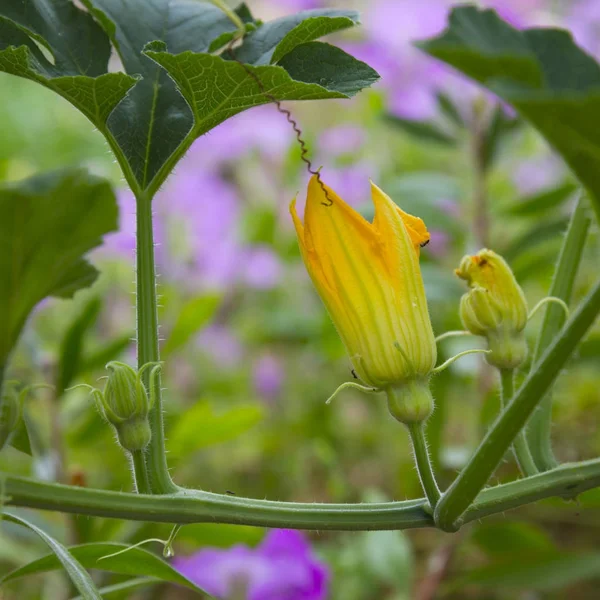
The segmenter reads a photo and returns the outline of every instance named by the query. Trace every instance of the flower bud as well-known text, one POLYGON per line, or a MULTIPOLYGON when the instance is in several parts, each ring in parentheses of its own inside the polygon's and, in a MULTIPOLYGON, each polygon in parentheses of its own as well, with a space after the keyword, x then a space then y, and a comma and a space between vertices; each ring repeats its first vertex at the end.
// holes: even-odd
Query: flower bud
POLYGON ((467 282, 471 290, 462 297, 460 305, 460 314, 464 327, 474 335, 486 337, 490 353, 486 355, 486 360, 493 366, 503 369, 511 369, 519 366, 527 357, 527 348, 524 332, 528 314, 526 299, 509 266, 503 258, 491 250, 483 249, 477 255, 464 257, 456 271, 456 275, 467 282))
POLYGON ((10 439, 16 430, 21 420, 21 401, 17 392, 13 390, 9 390, 0 400, 0 451, 9 443, 10 439))
POLYGON ((108 379, 103 393, 95 389, 94 393, 99 407, 106 420, 115 427, 120 445, 125 449, 132 452, 144 449, 150 441, 151 431, 148 416, 149 412, 152 407, 152 402, 149 398, 141 377, 143 369, 138 372, 128 365, 120 362, 112 361, 105 366, 109 371, 108 379))
POLYGON ((387 388, 386 393, 388 401, 388 407, 390 412, 395 419, 405 424, 419 423, 424 421, 433 413, 434 402, 427 379, 414 378, 387 388))

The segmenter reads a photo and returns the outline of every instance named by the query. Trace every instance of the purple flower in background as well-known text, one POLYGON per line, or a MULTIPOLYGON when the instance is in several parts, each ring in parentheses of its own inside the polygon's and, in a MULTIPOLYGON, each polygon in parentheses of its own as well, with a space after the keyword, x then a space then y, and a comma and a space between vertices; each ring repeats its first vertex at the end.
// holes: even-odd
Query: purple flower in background
POLYGON ((514 167, 511 171, 513 174, 513 180, 520 194, 525 196, 535 194, 546 188, 552 187, 557 185, 565 175, 565 169, 564 164, 556 154, 548 154, 547 155, 521 160, 514 167))
POLYGON ((104 243, 103 248, 108 254, 130 257, 134 256, 136 241, 135 235, 136 231, 135 217, 136 209, 134 194, 130 190, 119 189, 117 192, 117 199, 119 214, 119 230, 106 236, 104 243))
MULTIPOLYGON (((104 244, 96 251, 112 258, 115 257, 131 260, 135 257, 136 239, 136 204, 134 195, 129 189, 120 189, 116 191, 119 214, 119 230, 106 236, 104 240, 104 244)), ((163 245, 165 234, 162 221, 158 218, 154 218, 153 222, 156 260, 159 265, 163 264, 164 260, 164 250, 163 245)))
POLYGON ((319 147, 322 152, 327 155, 338 156, 351 153, 355 153, 365 142, 365 132, 363 128, 352 124, 345 124, 327 129, 319 136, 319 147))
POLYGON ((573 5, 569 15, 567 17, 565 25, 573 34, 574 39, 578 45, 597 58, 600 57, 600 3, 596 0, 581 0, 573 5))
POLYGON ((258 395, 268 401, 274 400, 280 395, 284 381, 285 375, 284 369, 280 360, 272 354, 262 354, 254 364, 253 369, 253 381, 254 387, 258 395))
MULTIPOLYGON (((387 91, 390 112, 409 119, 428 119, 437 115, 436 91, 443 91, 451 96, 459 106, 467 106, 476 95, 482 93, 478 87, 446 66, 428 57, 413 46, 413 42, 437 35, 445 28, 450 7, 455 3, 448 0, 381 0, 370 3, 364 17, 367 40, 362 44, 347 44, 346 50, 373 66, 383 76, 378 85, 387 91)), ((539 20, 538 10, 543 6, 543 0, 488 0, 483 5, 497 10, 501 16, 514 26, 523 27, 539 20)))
POLYGON ((284 116, 279 113, 272 104, 243 112, 222 123, 198 139, 191 148, 186 158, 186 162, 202 169, 208 169, 227 162, 233 162, 241 156, 252 150, 260 150, 265 156, 275 159, 283 157, 291 142, 294 134, 284 116))
POLYGON ((243 348, 241 342, 231 329, 224 325, 214 324, 203 329, 197 337, 197 344, 199 348, 203 350, 211 357, 215 364, 224 369, 232 369, 238 366, 243 357, 243 348))
POLYGON ((237 545, 227 550, 211 549, 202 550, 188 557, 175 558, 174 567, 209 593, 222 600, 238 599, 251 600, 323 600, 327 597, 328 571, 326 565, 317 559, 309 544, 301 533, 291 530, 272 530, 255 550, 243 545, 237 545))
POLYGON ((443 230, 431 229, 430 232, 430 241, 427 250, 433 256, 437 258, 442 258, 447 255, 450 245, 451 238, 449 234, 443 230))
POLYGON ((280 281, 283 269, 280 261, 276 254, 266 246, 253 246, 245 250, 245 262, 241 276, 242 281, 252 288, 265 290, 275 288, 280 281))

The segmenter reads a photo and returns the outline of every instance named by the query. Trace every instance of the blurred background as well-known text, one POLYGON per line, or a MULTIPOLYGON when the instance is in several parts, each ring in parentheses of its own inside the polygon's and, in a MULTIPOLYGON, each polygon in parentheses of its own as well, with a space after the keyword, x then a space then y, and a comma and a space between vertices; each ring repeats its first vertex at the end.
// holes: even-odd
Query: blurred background
MULTIPOLYGON (((325 400, 339 384, 351 378, 349 361, 303 267, 287 207, 295 194, 303 206, 307 179, 290 126, 272 105, 243 113, 198 139, 155 200, 156 248, 160 283, 168 459, 176 482, 216 492, 277 500, 352 502, 407 499, 422 496, 405 431, 387 413, 384 398, 360 396, 348 391, 326 407, 325 400)), ((452 272, 463 255, 487 246, 507 257, 532 306, 547 294, 562 236, 577 193, 574 179, 538 135, 496 99, 416 50, 410 43, 442 30, 450 4, 442 0, 386 0, 330 2, 315 0, 249 0, 254 15, 266 20, 301 10, 327 6, 360 9, 364 26, 334 38, 334 42, 380 71, 382 81, 352 100, 290 104, 325 181, 356 209, 371 218, 370 177, 406 211, 424 218, 433 237, 421 260, 435 333, 459 329, 458 302, 465 289, 452 272)), ((431 530, 370 533, 318 533, 304 536, 324 576, 320 598, 336 600, 597 598, 600 578, 600 493, 592 490, 575 502, 546 501, 470 525, 454 536, 431 530)), ((26 382, 54 382, 66 334, 83 321, 85 332, 75 383, 96 384, 106 360, 119 359, 134 364, 134 202, 101 135, 71 105, 34 83, 1 74, 0 87, 3 126, 0 138, 0 180, 13 181, 40 171, 77 164, 111 179, 118 190, 121 228, 91 257, 103 274, 91 290, 78 293, 74 301, 49 300, 37 308, 13 357, 11 377, 26 382)), ((131 489, 129 465, 85 393, 77 391, 57 396, 41 392, 27 405, 33 458, 10 447, 0 455, 0 468, 14 473, 114 490, 131 489)), ((448 486, 500 409, 496 377, 476 354, 462 359, 433 381, 437 409, 429 425, 430 446, 442 486, 448 486)), ((600 330, 597 326, 556 386, 554 438, 556 454, 563 462, 600 456, 600 330)), ((492 7, 518 28, 535 25, 568 27, 586 50, 600 59, 600 1, 498 0, 479 4, 492 7)), ((36 522, 69 544, 105 540, 135 542, 148 537, 168 537, 168 527, 35 512, 36 522)), ((266 533, 258 528, 206 524, 183 527, 177 538, 176 553, 185 557, 209 546, 229 550, 240 543, 255 549, 266 533)), ((0 530, 0 572, 24 563, 45 552, 22 528, 0 530)), ((68 598, 68 587, 60 574, 20 580, 0 593, 11 599, 68 598)), ((576 285, 576 302, 598 275, 598 234, 593 228, 576 285)), ((182 589, 162 585, 128 598, 189 598, 182 589)), ((442 358, 481 342, 460 338, 441 343, 442 358)), ((513 460, 508 456, 494 480, 506 482, 519 476, 513 460)), ((536 316, 527 329, 532 344, 542 319, 536 316)), ((120 580, 104 576, 103 584, 120 580)))

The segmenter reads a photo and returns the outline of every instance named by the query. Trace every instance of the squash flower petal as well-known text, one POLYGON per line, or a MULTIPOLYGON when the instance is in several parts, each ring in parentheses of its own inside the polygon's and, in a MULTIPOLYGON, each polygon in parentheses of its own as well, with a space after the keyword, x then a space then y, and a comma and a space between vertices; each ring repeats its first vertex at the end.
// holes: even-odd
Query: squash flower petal
POLYGON ((437 357, 434 337, 429 316, 419 262, 420 247, 430 239, 423 220, 403 212, 376 184, 371 184, 375 215, 373 223, 368 222, 327 186, 327 196, 316 175, 309 182, 304 223, 299 219, 292 201, 291 210, 303 259, 309 274, 333 321, 350 357, 353 366, 360 379, 374 388, 381 389, 416 378, 426 378, 434 368, 437 357))

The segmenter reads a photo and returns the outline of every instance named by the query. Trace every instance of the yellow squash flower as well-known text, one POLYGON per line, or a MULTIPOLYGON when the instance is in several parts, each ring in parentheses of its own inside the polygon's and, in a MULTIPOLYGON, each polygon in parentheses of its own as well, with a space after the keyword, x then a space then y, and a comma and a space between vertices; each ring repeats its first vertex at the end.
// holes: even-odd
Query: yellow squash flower
POLYGON ((429 241, 429 234, 422 220, 403 212, 377 185, 371 184, 375 215, 373 223, 368 222, 328 187, 326 193, 315 175, 308 185, 304 224, 300 221, 292 201, 291 210, 303 259, 309 274, 332 319, 345 346, 357 376, 374 390, 387 392, 390 403, 404 405, 408 402, 418 407, 415 420, 423 420, 431 412, 432 402, 427 383, 437 359, 436 346, 429 316, 419 262, 420 247, 429 241))

